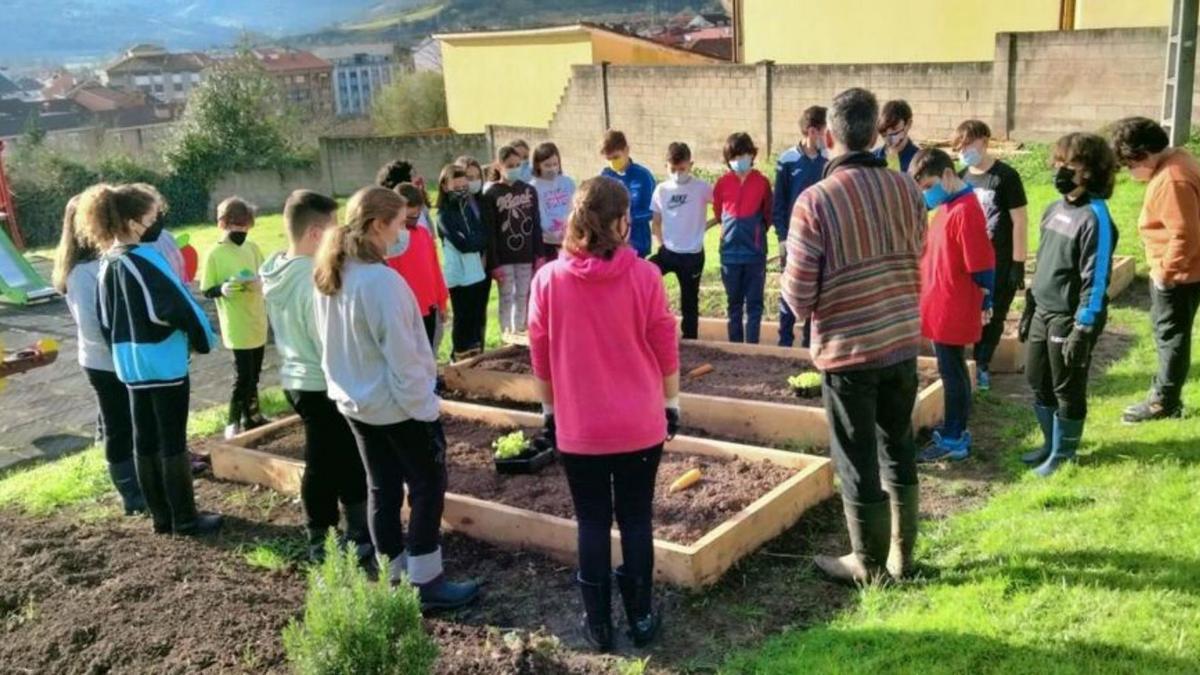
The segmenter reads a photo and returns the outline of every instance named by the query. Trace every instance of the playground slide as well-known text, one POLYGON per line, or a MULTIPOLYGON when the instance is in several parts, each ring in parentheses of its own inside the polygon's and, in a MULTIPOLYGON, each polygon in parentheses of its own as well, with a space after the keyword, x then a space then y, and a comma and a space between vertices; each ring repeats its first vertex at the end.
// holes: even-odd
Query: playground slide
POLYGON ((0 228, 0 297, 10 302, 22 305, 56 297, 56 293, 40 276, 16 248, 4 231, 0 228))

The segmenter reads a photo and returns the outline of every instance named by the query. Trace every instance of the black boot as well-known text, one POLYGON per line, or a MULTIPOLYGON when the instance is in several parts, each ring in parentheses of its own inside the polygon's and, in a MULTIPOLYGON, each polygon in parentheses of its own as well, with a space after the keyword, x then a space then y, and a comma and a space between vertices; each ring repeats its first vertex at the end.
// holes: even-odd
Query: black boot
POLYGON ((625 575, 623 566, 616 569, 614 574, 623 602, 626 618, 629 628, 627 634, 637 648, 644 647, 654 640, 661 626, 661 612, 655 610, 653 603, 653 577, 633 577, 625 575))
POLYGON ((325 559, 325 540, 329 529, 317 528, 306 526, 305 530, 307 537, 307 557, 310 562, 314 564, 321 564, 325 559))
POLYGON ((581 631, 586 642, 593 648, 602 652, 611 651, 613 644, 613 631, 611 615, 611 582, 606 578, 600 583, 585 582, 577 573, 576 580, 579 587, 585 611, 581 624, 581 631))
POLYGON ((115 463, 109 463, 109 473, 115 487, 122 500, 126 516, 140 513, 144 513, 147 509, 147 504, 138 483, 135 461, 131 458, 124 461, 115 463))
POLYGON ((194 499, 192 471, 187 453, 178 453, 161 459, 166 499, 170 506, 174 534, 190 536, 209 534, 219 530, 222 524, 222 517, 217 514, 197 512, 194 499))
POLYGON ((172 531, 171 509, 165 493, 165 487, 161 463, 158 455, 147 455, 135 454, 134 462, 139 486, 142 494, 152 518, 154 533, 167 534, 172 531))

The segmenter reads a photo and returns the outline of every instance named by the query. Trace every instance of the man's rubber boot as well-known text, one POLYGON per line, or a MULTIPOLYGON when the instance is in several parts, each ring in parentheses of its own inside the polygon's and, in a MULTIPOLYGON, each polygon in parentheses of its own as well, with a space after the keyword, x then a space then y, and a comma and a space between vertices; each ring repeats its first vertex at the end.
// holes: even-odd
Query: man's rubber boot
POLYGON ((891 485, 888 489, 891 517, 891 539, 886 568, 890 576, 897 581, 907 578, 912 574, 914 568, 913 553, 918 533, 919 511, 919 485, 891 485))
POLYGON ((613 646, 613 629, 611 615, 611 583, 607 578, 599 583, 585 582, 578 573, 575 579, 579 587, 584 608, 584 612, 581 622, 581 632, 586 642, 594 649, 601 652, 609 652, 613 646))
POLYGON ((342 505, 346 523, 345 536, 348 546, 353 546, 360 562, 364 569, 370 570, 376 558, 374 548, 369 529, 369 524, 367 512, 368 501, 364 500, 356 504, 342 505))
POLYGON ((214 533, 221 528, 223 519, 217 514, 198 512, 195 506, 192 471, 187 452, 182 452, 161 459, 166 499, 171 508, 173 532, 178 535, 196 536, 214 533))
POLYGON ((1040 428, 1043 434, 1043 443, 1042 447, 1022 455, 1021 459, 1023 463, 1035 467, 1045 462, 1052 452, 1054 432, 1054 421, 1056 414, 1055 408, 1034 404, 1034 410, 1040 428))
POLYGON ((622 597, 626 618, 629 628, 627 634, 636 647, 643 647, 651 643, 658 634, 662 621, 661 612, 653 607, 653 577, 637 577, 627 576, 622 565, 614 573, 619 591, 622 597))
POLYGON ((842 499, 851 546, 851 553, 838 557, 818 555, 814 559, 816 566, 827 576, 836 581, 848 584, 866 584, 883 578, 891 537, 891 507, 888 499, 873 503, 861 504, 842 499))
POLYGON ((1054 473, 1064 464, 1075 460, 1078 447, 1080 443, 1085 420, 1072 420, 1064 418, 1056 414, 1052 451, 1050 456, 1034 470, 1040 477, 1048 477, 1054 473))
POLYGON ((134 462, 139 486, 153 521, 153 529, 156 534, 169 534, 172 530, 171 508, 165 493, 165 487, 161 463, 158 455, 143 455, 135 453, 134 462))
POLYGON ((117 491, 122 500, 126 516, 144 512, 148 509, 146 502, 138 483, 137 471, 134 460, 131 458, 125 461, 114 463, 109 463, 108 467, 110 476, 117 491))

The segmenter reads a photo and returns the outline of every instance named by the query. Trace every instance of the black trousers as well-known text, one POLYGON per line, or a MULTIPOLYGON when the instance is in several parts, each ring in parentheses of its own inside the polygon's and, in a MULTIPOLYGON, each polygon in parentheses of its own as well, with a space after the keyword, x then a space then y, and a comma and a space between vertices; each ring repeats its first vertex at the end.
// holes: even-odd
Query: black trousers
POLYGON ((445 458, 446 441, 440 421, 428 422, 409 420, 396 424, 377 426, 347 418, 364 464, 367 476, 371 537, 376 551, 394 560, 407 549, 409 556, 419 556, 435 552, 440 546, 440 527, 447 481, 445 458), (407 542, 401 522, 401 514, 406 485, 409 493, 410 515, 407 542))
POLYGON ((96 395, 100 413, 100 430, 103 440, 106 459, 108 463, 113 464, 131 460, 133 455, 133 424, 129 390, 117 377, 116 372, 84 368, 88 380, 96 395))
POLYGON ((621 536, 622 557, 625 574, 635 578, 653 576, 653 545, 652 512, 655 483, 663 449, 661 445, 635 452, 605 455, 584 455, 560 453, 575 509, 578 529, 578 556, 581 580, 590 583, 600 583, 611 575, 611 530, 614 511, 621 536))
POLYGON ((475 284, 450 288, 450 299, 453 312, 451 334, 453 352, 460 353, 474 349, 482 349, 484 344, 487 316, 487 307, 492 283, 490 277, 475 284))
MULTIPOLYGON (((1081 367, 1068 367, 1064 362, 1062 354, 1063 345, 1074 326, 1074 317, 1069 314, 1061 314, 1037 310, 1034 314, 1028 337, 1025 372, 1038 405, 1056 409, 1063 418, 1074 420, 1084 420, 1087 413, 1087 391, 1089 362, 1081 367)), ((1093 346, 1101 333, 1106 320, 1106 314, 1101 314, 1091 336, 1093 346)))
POLYGON ((325 391, 284 390, 285 396, 293 408, 301 417, 305 431, 305 468, 301 488, 301 496, 310 532, 323 532, 338 525, 339 519, 338 501, 347 506, 360 503, 367 498, 366 476, 355 438, 347 422, 325 391))
POLYGON ((995 271, 995 294, 993 300, 993 313, 989 323, 983 327, 980 341, 974 346, 973 357, 979 369, 988 370, 990 365, 990 361, 1004 332, 1006 319, 1017 290, 1016 286, 1009 284, 1009 269, 1011 262, 1007 265, 998 262, 995 271))
POLYGON ((1182 391, 1189 372, 1193 323, 1200 303, 1200 282, 1177 285, 1171 289, 1159 290, 1151 282, 1151 320, 1159 361, 1158 370, 1153 381, 1153 396, 1167 408, 1173 408, 1181 405, 1182 391))
POLYGON ((237 424, 259 415, 258 386, 265 353, 265 346, 252 349, 232 349, 235 362, 235 378, 228 410, 228 424, 237 424))
POLYGON ((910 359, 884 368, 824 373, 822 389, 824 405, 831 430, 831 452, 840 481, 843 499, 857 503, 876 503, 888 499, 882 485, 910 486, 918 483, 916 467, 916 448, 911 421, 918 385, 916 359, 910 359))
POLYGON ((190 382, 187 378, 179 385, 139 389, 132 388, 128 390, 131 403, 134 448, 139 456, 149 456, 157 454, 167 457, 186 452, 187 448, 186 428, 189 410, 190 382))
POLYGON ((437 310, 432 310, 421 318, 423 322, 428 341, 434 353, 435 361, 437 357, 437 347, 435 340, 437 333, 437 328, 439 320, 439 316, 437 310))
POLYGON ((698 338, 699 293, 705 260, 704 252, 690 253, 676 253, 662 246, 652 258, 664 276, 672 273, 676 275, 680 288, 681 318, 682 339, 694 339, 698 338))

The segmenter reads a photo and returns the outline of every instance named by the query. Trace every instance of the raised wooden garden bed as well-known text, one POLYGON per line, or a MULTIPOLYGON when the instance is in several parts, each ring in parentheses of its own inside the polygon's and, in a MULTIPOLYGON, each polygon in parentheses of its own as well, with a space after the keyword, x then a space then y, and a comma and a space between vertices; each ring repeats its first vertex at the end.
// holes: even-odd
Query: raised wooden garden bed
MULTIPOLYGON (((827 458, 705 439, 680 436, 667 444, 656 490, 655 552, 657 578, 681 586, 695 587, 715 583, 730 566, 794 524, 807 509, 833 495, 833 468, 827 458), (666 488, 684 470, 700 467, 703 477, 698 485, 671 496, 666 488)), ((537 475, 500 476, 491 467, 489 440, 519 428, 532 431, 541 425, 541 415, 444 400, 441 408, 447 433, 450 482, 443 519, 445 527, 500 546, 536 550, 570 565, 576 562, 577 533, 564 476, 555 463, 537 475)), ((302 471, 302 429, 297 418, 292 417, 213 445, 211 453, 214 476, 219 478, 262 485, 289 495, 299 494, 302 471)), ((613 563, 621 561, 617 530, 613 532, 613 563)))
MULTIPOLYGON (((759 345, 688 341, 681 344, 681 402, 685 427, 707 434, 739 441, 772 444, 796 443, 806 446, 824 447, 829 445, 829 429, 820 398, 800 399, 789 389, 786 377, 812 368, 806 351, 759 345), (715 366, 714 371, 696 379, 686 374, 706 364, 715 366)), ((538 401, 535 379, 531 371, 528 349, 513 345, 444 367, 443 375, 448 389, 479 398, 530 403, 538 401)), ((920 359, 921 387, 912 413, 915 428, 931 428, 940 423, 943 416, 943 390, 933 359, 920 359)))

